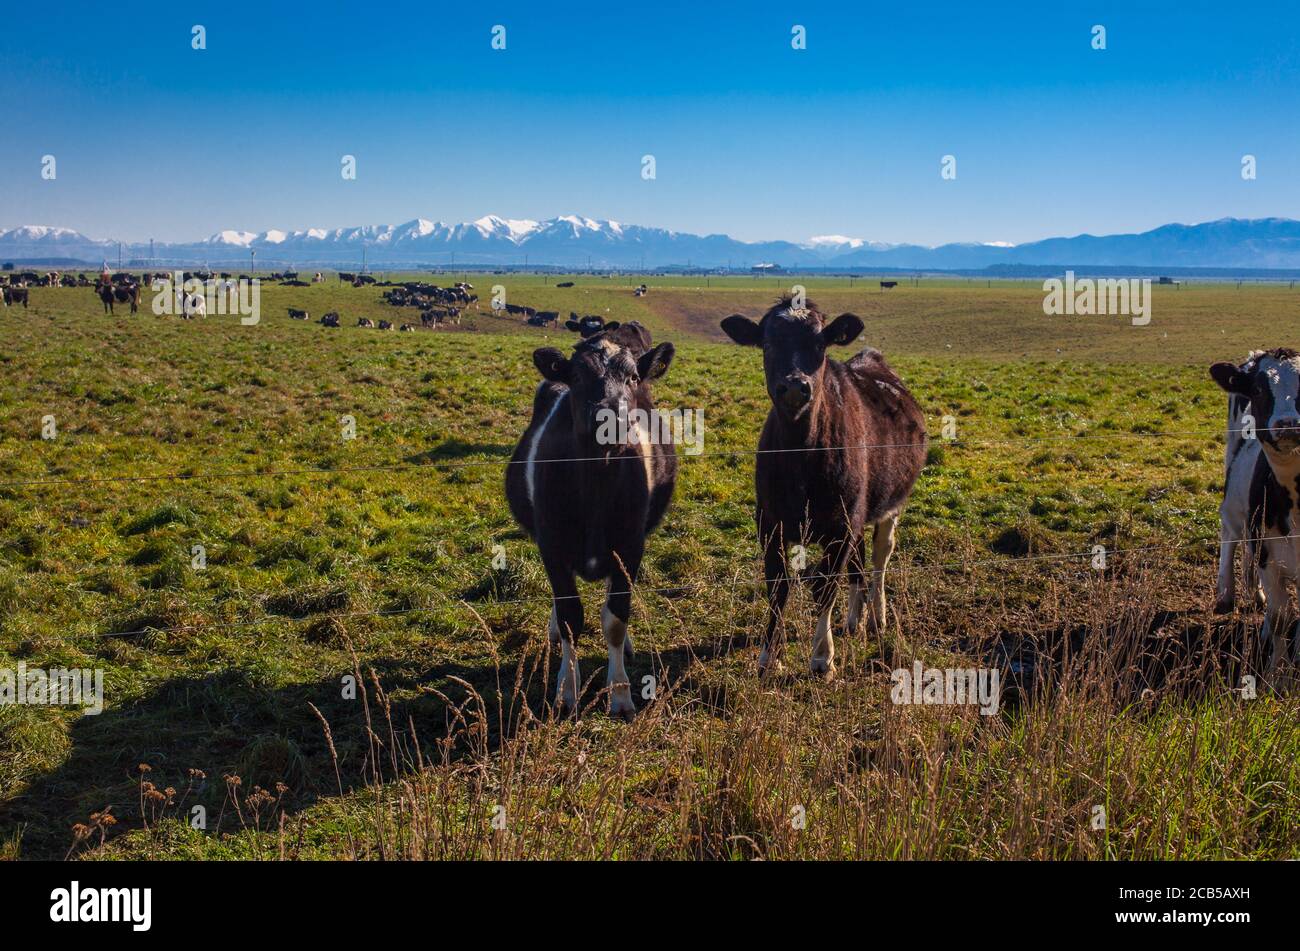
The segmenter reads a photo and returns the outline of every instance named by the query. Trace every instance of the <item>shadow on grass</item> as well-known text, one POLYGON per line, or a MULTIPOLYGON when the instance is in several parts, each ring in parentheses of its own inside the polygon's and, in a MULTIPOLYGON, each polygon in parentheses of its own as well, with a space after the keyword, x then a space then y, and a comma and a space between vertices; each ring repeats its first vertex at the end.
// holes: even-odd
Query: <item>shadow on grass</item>
MULTIPOLYGON (((310 704, 318 708, 329 723, 345 793, 363 787, 369 750, 366 709, 361 700, 343 698, 343 680, 350 668, 311 683, 273 686, 261 683, 255 670, 240 668, 205 676, 168 679, 138 701, 78 720, 70 731, 70 752, 60 767, 35 778, 24 792, 0 806, 0 842, 22 827, 21 856, 32 859, 63 858, 72 842, 71 826, 110 805, 118 823, 115 834, 141 826, 139 764, 149 764, 148 779, 159 788, 185 789, 190 768, 202 770, 207 777, 184 805, 204 804, 209 817, 209 836, 241 828, 227 797, 226 774, 241 777, 240 797, 283 781, 289 788, 281 805, 290 815, 339 792, 328 742, 310 704)), ((1259 664, 1255 624, 1249 616, 1217 619, 1202 612, 1153 610, 1138 623, 1131 617, 1095 630, 1080 626, 1048 630, 1033 638, 994 633, 964 645, 964 651, 1002 669, 1007 710, 1029 702, 1075 660, 1096 649, 1109 691, 1131 703, 1152 690, 1164 696, 1191 699, 1237 687, 1243 673, 1259 664)), ((398 741, 409 743, 412 724, 427 761, 433 744, 448 735, 451 707, 471 696, 465 683, 483 699, 489 752, 536 716, 549 716, 550 681, 556 660, 536 653, 544 635, 540 630, 510 646, 535 648, 501 663, 411 665, 410 661, 382 658, 363 663, 362 676, 377 734, 387 743, 387 730, 370 676, 372 670, 389 698, 398 741)), ((648 673, 699 701, 715 716, 730 717, 734 705, 726 678, 715 678, 696 662, 714 660, 750 643, 742 633, 659 652, 639 651, 627 669, 634 687, 648 673)), ((586 716, 600 716, 605 657, 599 632, 588 629, 580 641, 585 690, 581 704, 586 716)))
MULTIPOLYGON (((281 807, 291 815, 340 792, 328 743, 310 704, 318 708, 330 725, 344 793, 364 787, 369 748, 366 711, 358 689, 356 699, 344 699, 343 679, 351 670, 312 683, 272 686, 260 683, 256 672, 242 667, 202 677, 168 679, 138 701, 78 719, 70 730, 70 753, 59 767, 33 779, 23 792, 0 805, 0 842, 22 828, 22 859, 62 859, 73 842, 72 826, 109 807, 117 821, 110 837, 141 827, 140 764, 149 765, 145 778, 161 790, 171 787, 184 794, 193 768, 206 774, 183 801, 183 820, 197 803, 207 810, 209 835, 237 832, 241 827, 224 776, 239 775, 241 800, 260 786, 274 793, 277 782, 288 786, 281 807)), ((494 665, 445 663, 414 670, 409 662, 382 659, 362 663, 362 675, 376 732, 387 742, 387 725, 375 696, 371 670, 388 696, 399 741, 409 741, 413 724, 427 762, 432 743, 447 736, 452 712, 438 690, 453 703, 465 701, 470 692, 455 680, 467 682, 484 700, 490 751, 534 716, 551 716, 547 679, 554 677, 555 660, 533 653, 494 665)), ((711 659, 745 643, 738 639, 723 639, 705 646, 639 654, 627 667, 634 685, 648 673, 683 672, 695 661, 711 659)), ((585 688, 581 703, 585 716, 601 716, 604 652, 599 632, 588 631, 580 642, 585 688)))
POLYGON ((428 450, 408 456, 403 460, 409 464, 428 464, 442 461, 459 460, 481 455, 508 459, 516 446, 509 444, 472 442, 455 439, 450 439, 428 450))

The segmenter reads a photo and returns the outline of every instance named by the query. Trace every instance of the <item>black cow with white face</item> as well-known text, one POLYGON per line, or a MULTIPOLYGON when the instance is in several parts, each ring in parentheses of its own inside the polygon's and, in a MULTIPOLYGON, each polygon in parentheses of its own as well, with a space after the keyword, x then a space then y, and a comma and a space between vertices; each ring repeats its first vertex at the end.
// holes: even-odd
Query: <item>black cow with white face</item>
POLYGON ((1266 652, 1265 671, 1271 677, 1286 651, 1286 638, 1295 619, 1290 602, 1291 589, 1300 583, 1300 405, 1300 353, 1287 347, 1266 351, 1254 351, 1243 365, 1221 362, 1210 366, 1211 377, 1245 409, 1238 417, 1239 439, 1230 432, 1224 502, 1222 507, 1220 582, 1223 578, 1223 546, 1226 536, 1240 529, 1231 523, 1244 515, 1247 559, 1256 564, 1265 600, 1265 620, 1260 636, 1266 652))
POLYGON ((575 642, 584 622, 575 577, 607 581, 606 601, 600 617, 608 651, 609 713, 629 718, 635 710, 624 662, 633 650, 627 634, 632 587, 637 578, 647 535, 661 521, 674 489, 678 462, 670 438, 654 438, 637 424, 611 440, 609 420, 621 412, 654 409, 650 383, 665 374, 675 354, 671 342, 649 348, 649 333, 636 341, 647 345, 639 354, 603 332, 579 341, 569 357, 554 347, 536 349, 533 360, 543 378, 534 398, 533 416, 507 467, 506 493, 513 516, 536 542, 554 595, 548 634, 561 650, 556 696, 557 707, 576 712, 580 677, 575 642))

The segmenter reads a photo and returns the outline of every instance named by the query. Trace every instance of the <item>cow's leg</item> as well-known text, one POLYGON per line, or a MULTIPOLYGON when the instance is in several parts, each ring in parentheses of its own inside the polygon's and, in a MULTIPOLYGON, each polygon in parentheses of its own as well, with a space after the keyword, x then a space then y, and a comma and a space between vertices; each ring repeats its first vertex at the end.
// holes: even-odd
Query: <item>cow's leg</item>
POLYGON ((550 637, 553 644, 558 640, 561 652, 560 664, 557 673, 555 705, 560 712, 576 714, 578 707, 578 689, 580 682, 580 670, 576 647, 576 639, 582 629, 583 624, 581 603, 572 573, 562 568, 546 565, 553 593, 550 637))
POLYGON ((863 601, 864 573, 867 561, 865 548, 866 541, 865 533, 853 547, 849 555, 847 580, 849 585, 848 606, 845 627, 845 636, 852 636, 856 634, 860 625, 863 601))
POLYGON ((760 526, 760 536, 764 542, 764 577, 767 591, 768 613, 764 640, 758 664, 758 672, 760 676, 770 673, 779 673, 782 667, 781 660, 784 644, 780 634, 782 615, 789 591, 789 580, 787 576, 787 564, 782 529, 777 525, 764 531, 760 526))
POLYGON ((1244 543, 1242 561, 1242 570, 1243 588, 1248 597, 1252 598, 1256 609, 1262 610, 1266 606, 1266 601, 1260 580, 1256 553, 1258 545, 1248 539, 1244 543))
POLYGON ((602 629, 605 636, 608 656, 607 679, 610 715, 630 719, 635 713, 635 705, 632 699, 629 680, 625 666, 625 659, 630 656, 630 641, 627 634, 627 627, 630 616, 632 587, 638 574, 641 551, 637 550, 618 552, 615 569, 608 582, 606 602, 601 613, 602 629))
MULTIPOLYGON (((1236 537, 1239 533, 1221 513, 1219 561, 1214 612, 1219 615, 1229 613, 1234 609, 1235 597, 1234 583, 1235 579, 1234 566, 1234 554, 1237 547, 1236 537)), ((1250 559, 1243 556, 1243 563, 1250 559)), ((1243 564, 1243 576, 1247 573, 1243 564)))
POLYGON ((861 541, 860 535, 847 528, 844 536, 828 543, 810 583, 810 589, 817 608, 817 622, 814 634, 809 665, 811 673, 829 682, 834 676, 834 646, 831 625, 839 578, 852 551, 861 541))
POLYGON ((870 633, 878 633, 884 629, 887 622, 886 613, 885 574, 887 566, 895 548, 898 516, 896 512, 874 525, 872 545, 872 562, 873 570, 868 601, 869 608, 868 619, 870 633))
POLYGON ((1266 601, 1265 617, 1260 636, 1261 644, 1265 653, 1264 672, 1266 679, 1271 681, 1274 677, 1285 646, 1292 613, 1290 607, 1290 592, 1282 574, 1278 559, 1273 551, 1269 551, 1268 563, 1259 571, 1266 601))

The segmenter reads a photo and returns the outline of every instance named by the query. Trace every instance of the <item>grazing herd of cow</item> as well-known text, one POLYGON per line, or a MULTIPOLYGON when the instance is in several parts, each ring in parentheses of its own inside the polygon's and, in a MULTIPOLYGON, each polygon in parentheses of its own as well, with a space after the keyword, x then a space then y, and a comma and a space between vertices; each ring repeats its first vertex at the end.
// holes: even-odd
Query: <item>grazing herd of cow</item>
MULTIPOLYGON (((392 288, 384 293, 383 298, 389 305, 397 307, 414 307, 420 310, 421 325, 426 328, 435 329, 446 324, 460 324, 462 311, 471 306, 478 310, 479 302, 471 284, 460 282, 446 288, 422 282, 404 282, 399 284, 383 285, 392 288)), ((408 327, 412 325, 404 324, 402 330, 408 327)))
MULTIPOLYGON (((404 332, 410 332, 416 329, 413 325, 404 323, 400 327, 396 327, 391 321, 381 319, 377 321, 366 317, 360 317, 355 325, 362 328, 376 328, 380 330, 389 330, 398 329, 404 332)), ((335 328, 342 327, 341 317, 338 312, 332 311, 323 315, 318 322, 321 326, 335 328)), ((293 319, 306 321, 310 319, 309 311, 293 308, 287 308, 288 316, 293 319)))
MULTIPOLYGON (((20 304, 28 306, 28 286, 92 287, 107 314, 114 314, 114 305, 127 305, 131 314, 138 313, 143 288, 153 287, 155 281, 175 280, 176 274, 165 273, 136 275, 128 272, 110 274, 106 271, 93 282, 85 275, 23 272, 8 280, 0 279, 0 295, 5 306, 20 304)), ((462 281, 448 287, 422 282, 382 282, 369 275, 339 272, 339 281, 357 287, 371 285, 388 288, 382 297, 389 306, 419 308, 421 328, 431 329, 460 324, 464 310, 470 307, 479 310, 479 300, 471 284, 462 281)), ((504 303, 498 308, 510 315, 521 317, 528 325, 543 328, 559 324, 559 311, 540 311, 528 305, 504 303)), ((185 292, 178 286, 176 290, 175 313, 184 318, 206 317, 206 298, 202 294, 185 292)), ((180 272, 181 285, 193 278, 208 284, 215 282, 217 292, 233 293, 235 286, 232 273, 180 272)), ((283 286, 306 287, 309 283, 299 280, 297 272, 274 272, 266 278, 283 286)), ((394 329, 393 322, 362 317, 357 320, 357 327, 394 329)), ((323 327, 339 327, 343 321, 336 312, 324 314, 319 322, 323 327)), ((292 319, 310 319, 306 310, 287 308, 292 319)), ((414 323, 402 322, 397 330, 414 331, 414 323)), ((643 283, 633 292, 639 297, 648 291, 643 283)), ((317 271, 311 283, 321 283, 325 278, 317 271)), ((251 281, 250 275, 240 274, 238 280, 251 281)), ((574 282, 563 282, 556 287, 572 287, 574 282)), ((572 320, 579 320, 577 313, 571 313, 572 320)))
MULTIPOLYGON (((162 281, 175 281, 179 275, 180 284, 176 288, 175 313, 183 318, 206 317, 206 299, 203 294, 183 291, 181 285, 195 279, 206 284, 217 283, 216 291, 233 294, 235 290, 235 276, 231 273, 206 271, 170 273, 166 272, 137 274, 129 272, 111 273, 106 269, 93 280, 85 273, 35 272, 20 272, 0 278, 0 296, 5 306, 20 304, 27 308, 29 304, 28 287, 90 287, 103 305, 104 313, 113 315, 115 305, 127 305, 131 314, 138 312, 144 288, 160 289, 162 281)), ((276 282, 281 286, 307 287, 308 283, 298 280, 298 272, 274 272, 261 279, 276 282)), ((253 280, 249 275, 240 274, 237 279, 245 283, 253 280)), ((324 279, 318 272, 313 280, 319 282, 324 279)))

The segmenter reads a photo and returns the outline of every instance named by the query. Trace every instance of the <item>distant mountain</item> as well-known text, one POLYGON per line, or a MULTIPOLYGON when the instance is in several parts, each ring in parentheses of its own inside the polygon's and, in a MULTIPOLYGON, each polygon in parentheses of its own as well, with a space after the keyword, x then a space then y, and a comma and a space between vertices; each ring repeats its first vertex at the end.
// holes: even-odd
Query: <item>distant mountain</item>
MULTIPOLYGON (((508 219, 490 215, 472 222, 451 224, 418 218, 400 225, 376 225, 334 229, 247 231, 227 230, 197 242, 156 244, 152 253, 158 265, 238 265, 255 259, 257 266, 360 266, 363 258, 372 269, 406 266, 525 266, 645 268, 693 266, 747 268, 766 263, 786 268, 967 270, 1014 266, 1196 268, 1300 268, 1300 221, 1285 218, 1225 219, 1193 225, 1171 224, 1138 234, 1060 237, 1014 246, 1003 243, 952 243, 934 247, 888 244, 838 235, 816 236, 803 243, 783 241, 743 242, 722 234, 699 235, 569 215, 544 220, 508 219)), ((90 238, 66 228, 26 226, 0 231, 0 258, 17 262, 77 258, 91 262, 118 261, 118 243, 90 238)), ((148 259, 149 244, 122 245, 123 260, 148 259)))

